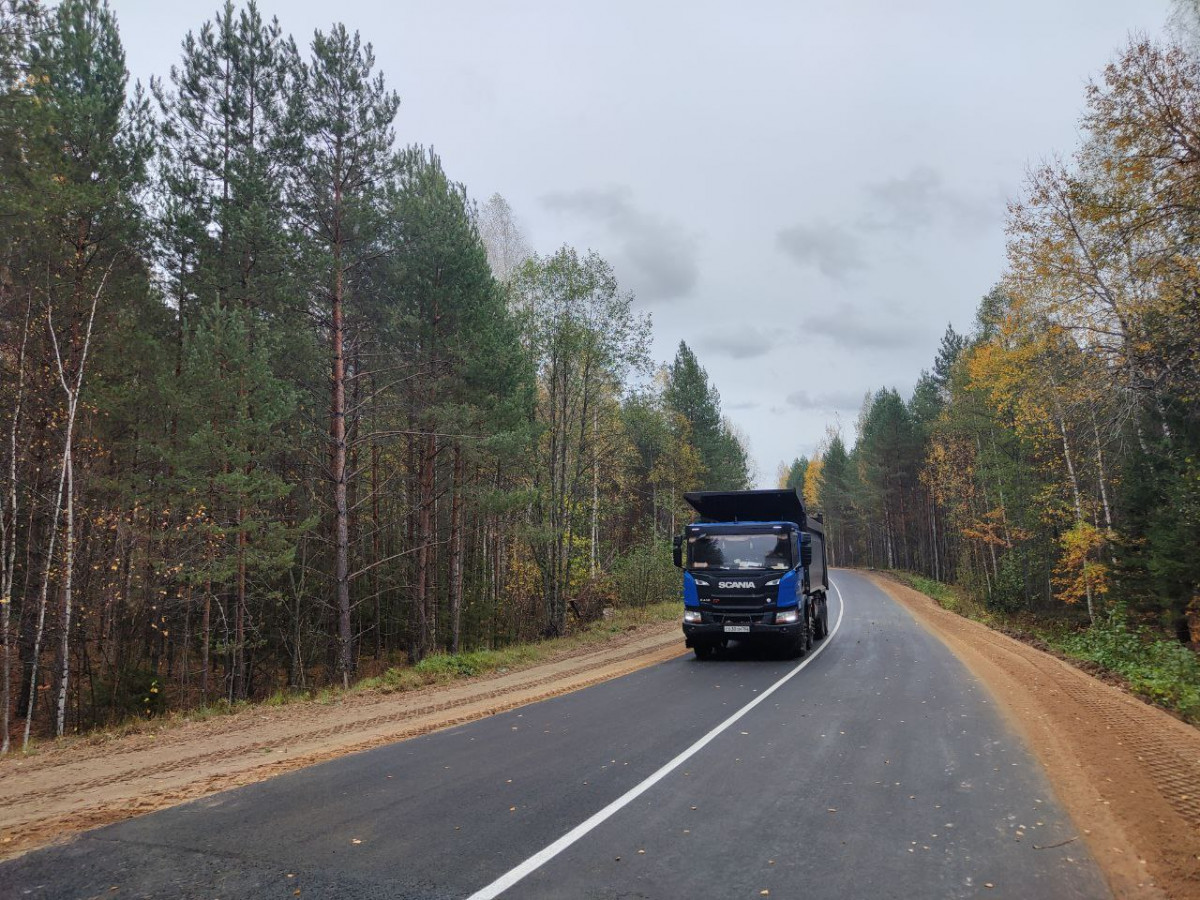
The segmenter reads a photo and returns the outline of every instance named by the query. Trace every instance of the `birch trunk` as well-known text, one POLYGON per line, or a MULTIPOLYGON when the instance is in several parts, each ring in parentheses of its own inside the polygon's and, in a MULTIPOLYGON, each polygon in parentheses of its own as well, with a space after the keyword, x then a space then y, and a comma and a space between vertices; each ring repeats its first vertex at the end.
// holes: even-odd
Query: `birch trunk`
MULTIPOLYGON (((1080 490, 1072 456, 1064 419, 1060 412, 1056 417, 1060 432, 1066 465, 1072 490, 1077 524, 1083 524, 1084 518, 1080 490)), ((1090 621, 1094 623, 1095 619, 1094 599, 1090 583, 1085 584, 1087 608, 1090 621)))
POLYGON ((102 277, 99 285, 93 296, 74 380, 74 387, 70 385, 54 327, 51 306, 47 306, 47 327, 54 351, 58 377, 67 401, 67 417, 63 456, 63 476, 60 480, 59 500, 61 504, 64 480, 66 491, 66 533, 64 539, 64 584, 60 650, 61 664, 58 700, 56 706, 56 736, 61 738, 64 729, 70 667, 70 633, 73 609, 73 576, 75 541, 73 440, 79 397, 82 387, 98 303, 103 292, 114 261, 102 277))
POLYGON ((17 386, 9 432, 9 465, 6 502, 0 503, 0 634, 2 638, 2 696, 0 700, 4 709, 0 715, 0 755, 8 754, 11 742, 11 661, 12 651, 11 628, 11 611, 16 559, 16 534, 18 507, 17 480, 17 438, 24 396, 25 362, 32 302, 30 294, 23 327, 17 366, 17 386))

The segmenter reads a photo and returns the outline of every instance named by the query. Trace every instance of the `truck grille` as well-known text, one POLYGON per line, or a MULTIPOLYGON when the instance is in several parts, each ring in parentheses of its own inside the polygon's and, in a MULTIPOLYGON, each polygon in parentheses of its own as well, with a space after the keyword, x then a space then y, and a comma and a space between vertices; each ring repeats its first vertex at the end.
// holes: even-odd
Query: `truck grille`
POLYGON ((710 612, 711 620, 717 624, 761 624, 765 619, 767 614, 761 613, 732 613, 710 612))

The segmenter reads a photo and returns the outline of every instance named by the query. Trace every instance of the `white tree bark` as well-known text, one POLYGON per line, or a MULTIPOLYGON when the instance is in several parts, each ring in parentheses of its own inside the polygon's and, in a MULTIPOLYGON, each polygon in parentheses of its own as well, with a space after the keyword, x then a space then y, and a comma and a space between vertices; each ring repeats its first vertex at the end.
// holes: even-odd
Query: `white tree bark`
POLYGON ((16 530, 18 506, 17 479, 17 438, 24 396, 25 363, 33 294, 29 294, 17 366, 17 386, 9 432, 9 468, 7 482, 7 497, 0 504, 0 633, 2 637, 2 689, 0 721, 0 756, 10 751, 11 659, 12 648, 11 633, 11 613, 16 557, 16 530))
POLYGON ((52 307, 47 307, 47 322, 54 352, 59 381, 67 400, 67 419, 63 453, 63 469, 66 491, 66 529, 64 537, 63 575, 64 579, 62 629, 60 649, 62 666, 56 710, 55 736, 61 737, 64 731, 65 714, 70 670, 70 631, 73 609, 73 577, 75 542, 73 438, 78 406, 98 304, 114 262, 110 264, 93 296, 73 387, 69 383, 52 319, 52 307))

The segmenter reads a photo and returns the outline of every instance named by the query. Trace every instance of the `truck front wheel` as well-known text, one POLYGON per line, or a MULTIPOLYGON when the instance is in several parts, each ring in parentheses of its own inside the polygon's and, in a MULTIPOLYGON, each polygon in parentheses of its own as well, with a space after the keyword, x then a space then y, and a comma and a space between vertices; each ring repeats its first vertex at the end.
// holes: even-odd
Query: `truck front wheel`
POLYGON ((693 648, 697 660, 705 661, 712 658, 715 648, 713 644, 709 643, 697 643, 693 648))
POLYGON ((811 612, 807 612, 802 619, 798 632, 789 641, 786 646, 787 658, 800 658, 812 645, 811 612))

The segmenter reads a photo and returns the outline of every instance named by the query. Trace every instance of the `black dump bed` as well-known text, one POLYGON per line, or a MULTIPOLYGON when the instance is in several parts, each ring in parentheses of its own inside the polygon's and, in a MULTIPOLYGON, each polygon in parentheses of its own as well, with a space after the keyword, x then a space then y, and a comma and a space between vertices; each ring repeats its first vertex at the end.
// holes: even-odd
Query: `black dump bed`
POLYGON ((809 518, 803 529, 811 535, 812 555, 812 560, 809 570, 809 588, 810 592, 823 591, 828 591, 827 550, 826 539, 823 524, 815 518, 809 518))
POLYGON ((707 522, 793 522, 810 535, 812 547, 812 561, 809 567, 809 591, 828 591, 826 539, 823 525, 818 519, 808 517, 800 493, 793 489, 774 489, 771 490, 686 492, 683 499, 707 522))
POLYGON ((771 522, 794 522, 802 528, 806 526, 806 514, 802 500, 797 491, 786 489, 769 490, 686 492, 683 499, 707 522, 744 522, 748 521, 771 522))

